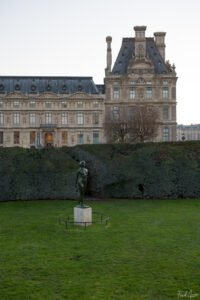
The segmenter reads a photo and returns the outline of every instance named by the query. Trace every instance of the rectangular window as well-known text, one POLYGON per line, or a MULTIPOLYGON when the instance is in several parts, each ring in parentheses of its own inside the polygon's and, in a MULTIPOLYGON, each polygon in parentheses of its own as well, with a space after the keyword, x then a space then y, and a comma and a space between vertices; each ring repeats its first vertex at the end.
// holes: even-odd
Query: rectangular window
POLYGON ((35 125, 36 123, 36 114, 34 113, 30 113, 29 118, 30 125, 35 125))
POLYGON ((0 144, 3 144, 3 132, 1 130, 0 135, 0 144))
POLYGON ((35 108, 36 106, 36 102, 33 100, 32 99, 29 103, 29 107, 31 108, 35 108))
POLYGON ((80 111, 77 115, 77 124, 79 125, 83 125, 84 121, 83 113, 81 112, 80 111))
POLYGON ((163 107, 163 120, 168 120, 169 118, 169 108, 167 107, 163 107))
POLYGON ((36 134, 36 147, 39 148, 41 147, 41 141, 40 143, 41 139, 41 135, 40 132, 37 131, 36 134))
POLYGON ((162 90, 162 98, 165 99, 169 99, 169 91, 168 87, 163 87, 162 90))
POLYGON ((84 107, 83 106, 83 102, 82 101, 78 101, 77 103, 77 107, 80 108, 84 107))
POLYGON ((114 108, 113 106, 112 114, 112 118, 115 120, 119 120, 119 107, 115 106, 114 108))
POLYGON ((46 109, 47 108, 51 108, 52 104, 50 101, 46 101, 45 104, 46 109))
POLYGON ((67 119, 67 113, 65 112, 61 114, 61 121, 62 125, 67 125, 67 121, 68 117, 67 119))
POLYGON ((113 99, 119 99, 120 97, 120 92, 119 87, 114 87, 113 92, 113 99))
POLYGON ((164 85, 166 85, 164 86, 168 85, 168 81, 165 81, 164 79, 163 84, 164 85))
POLYGON ((61 104, 62 109, 63 108, 67 108, 67 101, 62 101, 61 104))
POLYGON ((164 127, 163 130, 163 141, 169 141, 169 128, 168 127, 164 127))
POLYGON ((0 108, 4 107, 3 106, 3 102, 4 101, 0 100, 0 108))
POLYGON ((36 132, 35 131, 31 131, 30 134, 30 145, 35 145, 36 136, 36 132))
POLYGON ((98 125, 99 123, 99 113, 93 113, 93 125, 98 125))
POLYGON ((45 123, 48 124, 52 124, 52 114, 50 113, 46 113, 45 116, 45 123))
POLYGON ((16 112, 15 114, 14 112, 13 119, 13 124, 16 125, 20 125, 20 113, 16 112))
POLYGON ((151 99, 152 97, 152 87, 147 87, 146 90, 146 97, 147 99, 151 99))
POLYGON ((4 125, 4 113, 2 112, 0 112, 0 125, 4 125))
POLYGON ((93 103, 93 107, 96 108, 100 107, 99 106, 99 102, 98 101, 94 101, 93 103))
POLYGON ((14 101, 13 106, 15 108, 19 108, 19 101, 14 101))
POLYGON ((130 81, 130 85, 136 85, 136 81, 132 80, 130 81))
POLYGON ((67 133, 68 132, 64 131, 62 133, 62 144, 65 145, 67 144, 67 133))
POLYGON ((93 144, 98 144, 99 142, 99 132, 93 132, 93 144))
POLYGON ((131 87, 129 91, 129 99, 135 99, 136 97, 136 92, 134 87, 131 87))
POLYGON ((81 131, 78 135, 78 144, 83 144, 84 142, 84 136, 82 132, 81 131))
POLYGON ((20 132, 18 131, 14 131, 14 143, 15 145, 20 143, 20 132))

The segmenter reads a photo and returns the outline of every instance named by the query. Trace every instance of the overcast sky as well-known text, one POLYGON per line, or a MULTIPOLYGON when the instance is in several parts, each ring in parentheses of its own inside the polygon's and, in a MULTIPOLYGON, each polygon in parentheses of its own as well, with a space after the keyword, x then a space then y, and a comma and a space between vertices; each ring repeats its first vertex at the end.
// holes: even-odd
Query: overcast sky
POLYGON ((195 123, 200 123, 200 115, 199 111, 200 105, 199 87, 200 53, 200 0, 194 0, 146 0, 140 1, 126 0, 20 0, 0 0, 0 75, 38 75, 67 76, 93 76, 95 83, 103 83, 104 71, 106 64, 106 36, 111 35, 113 39, 112 46, 113 64, 118 53, 123 37, 134 37, 133 26, 147 25, 146 36, 151 37, 155 31, 166 31, 166 59, 175 64, 178 78, 177 87, 177 115, 178 123, 188 124, 195 123))

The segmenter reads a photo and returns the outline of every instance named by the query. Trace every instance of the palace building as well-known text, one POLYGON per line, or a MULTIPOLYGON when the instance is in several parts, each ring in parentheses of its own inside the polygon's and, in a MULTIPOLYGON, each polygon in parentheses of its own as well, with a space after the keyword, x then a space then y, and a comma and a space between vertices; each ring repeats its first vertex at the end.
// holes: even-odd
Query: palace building
POLYGON ((28 148, 33 147, 39 148, 49 146, 61 147, 82 144, 105 143, 104 120, 106 114, 120 113, 121 108, 133 108, 138 105, 147 105, 158 108, 160 115, 160 123, 159 134, 155 141, 167 141, 176 140, 176 83, 177 79, 174 65, 165 60, 165 32, 154 32, 154 38, 145 37, 146 26, 135 26, 135 38, 124 38, 117 58, 112 69, 112 62, 111 37, 106 37, 107 47, 107 65, 105 71, 104 84, 95 84, 92 77, 61 77, 39 76, 0 76, 0 146, 7 147, 19 146, 28 148))
POLYGON ((57 147, 66 146, 72 146, 77 144, 90 143, 99 143, 103 141, 103 129, 102 127, 104 115, 104 85, 95 85, 91 77, 6 77, 0 76, 0 144, 7 147, 17 146, 26 147, 36 147, 53 146, 57 147))
POLYGON ((174 65, 165 60, 165 32, 158 32, 154 33, 154 37, 145 37, 146 26, 134 26, 135 38, 123 38, 121 48, 112 69, 111 37, 107 37, 107 67, 105 71, 106 75, 105 80, 105 111, 110 117, 114 114, 119 115, 125 108, 131 111, 138 105, 151 107, 157 109, 160 116, 159 133, 155 141, 176 141, 176 83, 177 79, 174 65))

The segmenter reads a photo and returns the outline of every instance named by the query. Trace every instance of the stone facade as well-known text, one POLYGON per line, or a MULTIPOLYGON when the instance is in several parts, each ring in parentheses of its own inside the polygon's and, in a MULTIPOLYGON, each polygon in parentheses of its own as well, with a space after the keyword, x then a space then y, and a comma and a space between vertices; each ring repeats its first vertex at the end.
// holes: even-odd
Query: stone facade
POLYGON ((0 76, 0 146, 8 147, 19 146, 27 148, 34 147, 38 148, 48 146, 53 146, 57 147, 88 143, 106 143, 103 126, 105 114, 110 114, 125 107, 134 109, 136 105, 148 105, 159 108, 160 116, 160 129, 159 134, 155 141, 167 141, 176 140, 176 83, 177 79, 174 65, 165 60, 165 33, 161 32, 154 33, 154 38, 145 38, 146 26, 135 26, 135 38, 124 38, 116 61, 112 69, 112 62, 111 37, 106 37, 107 47, 107 65, 105 71, 104 85, 96 85, 91 77, 40 77, 0 76))

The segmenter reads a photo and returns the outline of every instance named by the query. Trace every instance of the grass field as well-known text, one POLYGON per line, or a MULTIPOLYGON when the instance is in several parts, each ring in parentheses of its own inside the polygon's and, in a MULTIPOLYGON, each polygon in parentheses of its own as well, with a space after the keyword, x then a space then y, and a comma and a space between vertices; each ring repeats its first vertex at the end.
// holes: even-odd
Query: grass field
POLYGON ((18 299, 51 300, 57 299, 82 300, 137 300, 141 299, 154 300, 177 299, 178 290, 189 299, 189 295, 196 294, 192 299, 200 299, 200 200, 141 200, 135 201, 121 200, 111 201, 91 201, 87 203, 97 212, 101 212, 110 217, 110 222, 106 225, 95 224, 85 229, 78 227, 71 227, 67 230, 63 221, 67 215, 71 215, 76 202, 68 201, 0 202, 0 300, 18 299))

